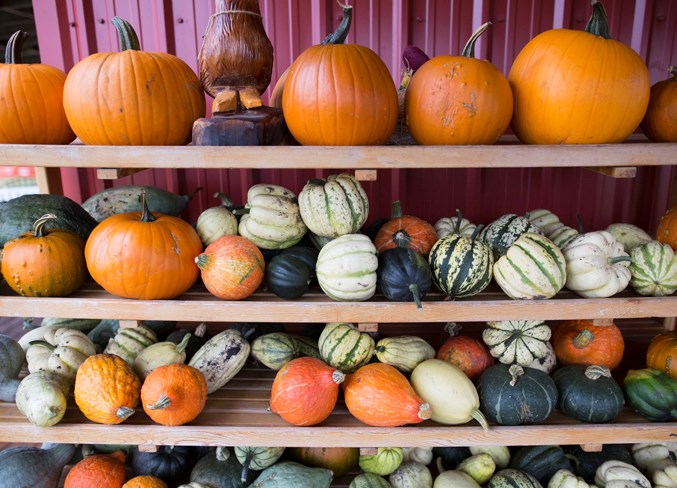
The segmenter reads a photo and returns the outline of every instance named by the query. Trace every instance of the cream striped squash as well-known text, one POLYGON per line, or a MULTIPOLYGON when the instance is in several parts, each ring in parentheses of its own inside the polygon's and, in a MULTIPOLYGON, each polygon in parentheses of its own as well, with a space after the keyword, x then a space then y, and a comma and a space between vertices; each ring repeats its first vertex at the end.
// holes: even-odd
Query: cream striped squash
POLYGON ((538 227, 546 236, 548 235, 563 225, 560 221, 558 216, 546 209, 536 209, 527 213, 525 216, 529 221, 532 224, 538 227))
POLYGON ((551 329, 545 322, 537 320, 510 320, 506 321, 499 321, 487 322, 487 326, 482 333, 483 342, 490 348, 490 354, 504 364, 519 364, 527 367, 535 360, 548 354, 548 348, 547 344, 551 337, 551 329))
POLYGON ((633 248, 630 254, 632 261, 630 265, 631 277, 631 286, 638 294, 646 296, 669 296, 677 290, 677 256, 669 244, 652 241, 633 248))
POLYGON ((472 223, 467 219, 463 217, 461 211, 457 209, 457 216, 451 217, 441 218, 436 222, 434 226, 438 240, 451 234, 459 234, 471 237, 476 229, 476 225, 472 223))
POLYGON ((545 235, 556 245, 561 249, 565 247, 569 242, 579 235, 579 231, 569 226, 563 225, 550 233, 545 235))
POLYGON ((322 248, 319 253, 316 266, 316 274, 320 286, 327 296, 338 301, 362 301, 367 300, 373 296, 376 290, 378 259, 375 246, 366 235, 358 234, 346 234, 331 241, 322 248))
POLYGON ((321 357, 327 364, 345 373, 352 373, 361 366, 368 363, 374 354, 375 346, 375 340, 366 332, 359 331, 353 324, 345 323, 327 323, 323 329, 318 340, 318 344, 321 357))
POLYGON ((539 234, 525 233, 520 236, 501 258, 493 266, 494 279, 505 293, 513 299, 529 299, 550 298, 558 293, 564 286, 566 279, 566 265, 564 257, 560 250, 551 240, 539 234))

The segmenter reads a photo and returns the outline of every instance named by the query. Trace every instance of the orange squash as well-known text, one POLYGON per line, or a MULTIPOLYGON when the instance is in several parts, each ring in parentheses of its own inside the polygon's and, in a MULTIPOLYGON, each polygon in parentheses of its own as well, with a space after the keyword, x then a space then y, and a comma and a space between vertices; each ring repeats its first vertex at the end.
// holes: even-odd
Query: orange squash
POLYGON ((122 488, 168 488, 168 485, 163 481, 161 479, 151 475, 140 475, 132 478, 123 485, 122 484, 122 488))
POLYGON ((551 341, 557 360, 565 365, 579 364, 584 365, 598 365, 613 369, 619 365, 622 359, 624 351, 624 340, 620 330, 613 322, 609 325, 594 325, 591 320, 572 320, 562 322, 554 327, 551 341))
POLYGON ((371 426, 388 426, 393 427, 419 423, 431 417, 431 408, 416 393, 406 377, 394 367, 384 363, 369 363, 359 368, 347 377, 343 387, 346 406, 352 415, 364 423, 371 426))
POLYGON ((668 70, 671 76, 667 79, 658 82, 653 85, 650 90, 650 97, 647 111, 641 124, 641 128, 644 134, 653 142, 677 142, 677 66, 670 66, 668 70))
POLYGON ((616 143, 623 141, 638 127, 646 111, 649 100, 650 82, 648 69, 641 57, 628 46, 610 38, 606 12, 600 0, 592 0, 592 14, 585 31, 566 29, 553 29, 542 32, 529 41, 516 57, 507 77, 514 94, 513 130, 522 142, 532 144, 593 144, 616 143))
POLYGON ((310 467, 318 467, 332 470, 335 478, 342 476, 347 473, 358 468, 359 454, 359 448, 345 447, 288 447, 285 452, 293 460, 310 467))
POLYGON ((647 350, 646 363, 647 367, 656 369, 667 373, 677 380, 677 331, 665 331, 654 336, 649 345, 647 350))
POLYGON ((677 204, 671 208, 667 210, 665 214, 660 219, 656 234, 656 239, 660 242, 668 244, 672 247, 673 250, 677 251, 677 204))
POLYGON ((432 225, 419 217, 402 214, 401 205, 399 201, 395 201, 392 205, 392 210, 391 219, 381 226, 376 235, 374 241, 377 252, 381 253, 386 250, 400 247, 413 249, 423 255, 427 255, 437 240, 437 236, 436 231, 432 225))
POLYGON ((202 243, 197 233, 190 224, 177 217, 150 212, 143 192, 142 197, 143 212, 129 212, 110 216, 97 225, 88 239, 85 248, 85 256, 88 270, 95 281, 111 294, 126 298, 149 300, 174 298, 188 290, 197 279, 199 271, 194 262, 195 257, 202 251, 202 243))
POLYGON ((74 396, 77 405, 84 415, 91 421, 103 424, 119 424, 132 415, 139 402, 141 385, 139 380, 128 363, 117 355, 101 353, 88 357, 80 366, 77 371, 74 389, 74 396))
POLYGON ((344 381, 345 375, 340 371, 328 365, 320 359, 309 357, 299 357, 287 362, 277 373, 272 386, 270 404, 271 411, 293 425, 308 426, 319 424, 329 416, 335 407, 338 398, 339 384, 344 381))
POLYGON ((494 144, 503 134, 510 123, 513 109, 513 99, 510 87, 506 78, 491 62, 475 58, 474 49, 476 41, 490 25, 488 21, 475 31, 466 44, 460 56, 444 55, 436 56, 423 64, 413 75, 407 89, 405 97, 405 109, 407 124, 411 135, 418 144, 437 145, 494 144))
POLYGON ((445 330, 449 333, 449 336, 437 351, 436 358, 447 362, 459 368, 473 381, 477 379, 483 371, 494 363, 494 358, 490 353, 483 341, 477 339, 466 335, 460 335, 460 327, 457 323, 450 322, 445 326, 445 330))
POLYGON ((64 488, 121 488, 124 484, 126 479, 125 460, 126 457, 123 451, 116 451, 110 454, 98 454, 89 456, 77 462, 69 471, 64 481, 64 488))
POLYGON ((203 374, 194 367, 181 363, 173 363, 173 364, 157 367, 144 380, 141 390, 141 400, 144 410, 153 421, 163 425, 182 425, 195 419, 202 411, 206 403, 207 395, 207 385, 203 374))
POLYGON ((246 238, 236 235, 225 235, 211 243, 204 251, 194 259, 201 273, 202 280, 208 291, 214 295, 225 300, 240 300, 248 297, 259 287, 265 276, 265 262, 262 254, 258 247, 246 238))

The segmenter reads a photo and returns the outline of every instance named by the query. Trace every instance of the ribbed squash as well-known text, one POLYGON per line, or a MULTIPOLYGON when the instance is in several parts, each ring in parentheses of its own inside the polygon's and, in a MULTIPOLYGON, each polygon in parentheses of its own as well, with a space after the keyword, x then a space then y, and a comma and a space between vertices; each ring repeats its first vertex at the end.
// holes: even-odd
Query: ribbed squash
POLYGON ((613 421, 621 410, 624 404, 624 398, 622 389, 612 376, 608 368, 595 365, 588 366, 578 365, 560 367, 552 376, 557 386, 559 394, 558 407, 564 414, 582 422, 597 423, 603 423, 613 421))
POLYGON ((617 241, 623 245, 625 252, 629 253, 636 247, 647 243, 652 240, 651 236, 641 228, 635 225, 627 223, 611 223, 605 230, 611 233, 617 241))
POLYGON ((343 323, 328 323, 323 329, 318 340, 318 344, 321 357, 327 364, 344 372, 349 373, 353 372, 368 362, 371 358, 374 352, 375 344, 374 339, 366 332, 359 331, 353 324, 343 323))
POLYGON ((426 360, 435 357, 435 350, 428 342, 421 338, 416 336, 396 336, 394 337, 387 337, 378 341, 375 348, 375 355, 380 362, 396 367, 399 370, 406 373, 410 373, 417 365, 426 360))
POLYGON ((529 221, 532 224, 539 228, 545 236, 547 236, 564 225, 560 221, 559 217, 548 209, 535 209, 526 213, 525 216, 529 221))
POLYGON ((537 446, 522 446, 515 451, 511 458, 510 468, 522 471, 531 475, 543 484, 547 484, 551 477, 560 469, 573 469, 572 462, 561 447, 556 445, 539 445, 537 446))
POLYGON ((667 373, 677 380, 677 331, 666 331, 658 334, 653 337, 647 349, 646 362, 647 367, 656 369, 667 373))
POLYGON ((435 242, 437 241, 437 235, 433 226, 426 221, 418 217, 409 215, 403 215, 401 207, 400 200, 393 202, 392 206, 391 219, 382 225, 376 235, 374 242, 378 253, 395 248, 408 248, 416 251, 423 255, 427 255, 435 242))
POLYGON ((481 241, 490 246, 493 251, 496 258, 502 256, 517 240, 521 235, 527 233, 542 234, 542 231, 525 217, 514 214, 505 214, 492 222, 482 229, 479 237, 481 241))
POLYGON ((440 218, 434 225, 438 240, 451 234, 459 234, 467 236, 472 236, 476 227, 476 225, 472 223, 467 219, 463 217, 461 211, 457 209, 457 216, 447 217, 440 218))
POLYGON ((623 336, 617 325, 613 323, 609 325, 595 325, 589 320, 572 320, 559 323, 554 329, 552 337, 552 343, 557 359, 565 365, 573 364, 594 365, 604 366, 612 370, 620 364, 625 348, 623 336))
POLYGON ((623 381, 623 387, 628 404, 642 416, 652 421, 668 422, 677 418, 677 379, 673 378, 665 372, 651 368, 629 370, 623 381))
POLYGON ((372 297, 376 291, 378 259, 375 247, 367 236, 362 234, 346 234, 331 241, 321 249, 318 257, 316 271, 319 284, 324 293, 335 301, 364 301, 372 297))
POLYGON ((631 277, 630 284, 637 293, 644 296, 669 296, 677 290, 677 255, 669 245, 655 241, 651 241, 633 248, 630 254, 632 261, 630 265, 631 277))
POLYGON ((487 326, 482 333, 483 342, 489 347, 491 355, 504 364, 518 364, 526 366, 535 360, 545 356, 548 352, 547 345, 552 333, 550 327, 542 321, 534 320, 512 320, 510 321, 501 321, 487 322, 487 326))

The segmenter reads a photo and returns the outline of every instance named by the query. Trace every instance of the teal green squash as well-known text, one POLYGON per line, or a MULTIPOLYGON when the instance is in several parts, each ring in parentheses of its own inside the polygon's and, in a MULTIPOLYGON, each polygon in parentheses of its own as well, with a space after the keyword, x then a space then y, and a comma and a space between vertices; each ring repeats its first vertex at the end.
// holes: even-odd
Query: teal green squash
POLYGON ((9 487, 54 488, 58 485, 64 466, 69 462, 76 452, 76 446, 69 444, 45 444, 42 448, 34 447, 18 447, 10 448, 0 451, 0 478, 2 482, 2 486, 9 487))
POLYGON ((560 469, 565 469, 571 471, 574 469, 570 459, 566 456, 564 451, 560 446, 554 445, 542 445, 538 446, 524 446, 517 449, 512 456, 510 462, 510 468, 516 469, 530 474, 542 484, 547 485, 549 479, 560 469))
POLYGON ((495 473, 489 481, 486 488, 544 488, 539 481, 531 475, 523 471, 511 468, 506 468, 495 473))
POLYGON ((251 355, 258 361, 267 367, 277 371, 288 362, 298 356, 298 348, 296 343, 287 333, 281 332, 273 332, 273 333, 262 335, 253 340, 251 344, 251 355))
POLYGON ((284 488, 297 487, 329 488, 333 479, 332 471, 327 469, 314 467, 308 467, 298 463, 290 461, 285 461, 274 464, 263 470, 255 481, 248 488, 284 488))
POLYGON ((514 214, 505 214, 487 225, 481 232, 479 237, 481 241, 485 243, 491 247, 496 258, 505 254, 509 247, 513 245, 520 236, 526 233, 533 233, 543 235, 543 232, 535 225, 530 222, 528 218, 514 214))
POLYGON ((268 289, 277 296, 284 299, 293 299, 301 297, 308 289, 311 279, 311 272, 305 262, 291 254, 286 254, 282 253, 273 257, 266 267, 265 274, 265 278, 268 289))
POLYGON ((552 376, 558 389, 558 407, 562 413, 579 421, 591 423, 603 423, 613 421, 623 408, 624 402, 624 395, 621 387, 611 375, 610 370, 606 367, 594 365, 589 366, 579 365, 569 365, 558 369, 552 376))
MULTIPOLYGON (((227 448, 219 448, 215 449, 211 449, 207 454, 200 458, 192 469, 190 475, 190 482, 196 482, 212 488, 242 488, 243 484, 241 480, 242 471, 243 467, 234 454, 227 448)), ((256 479, 256 473, 250 470, 245 486, 252 482, 256 479)))
POLYGON ((630 284, 637 293, 644 296, 669 296, 677 290, 677 255, 669 244, 659 242, 654 240, 636 247, 630 251, 631 262, 630 266, 631 278, 630 284))
POLYGON ((257 471, 263 470, 277 462, 285 451, 285 447, 269 447, 247 446, 234 446, 234 452, 236 457, 243 467, 241 476, 241 480, 244 484, 248 479, 250 470, 257 471))
POLYGON ((635 370, 629 370, 623 381, 623 387, 628 404, 642 416, 652 421, 667 422, 677 418, 677 381, 665 372, 651 368, 646 368, 635 370))
POLYGON ((374 354, 375 345, 375 341, 368 333, 359 331, 353 324, 343 323, 328 323, 324 328, 318 341, 319 349, 322 359, 331 366, 345 373, 351 373, 358 369, 362 365, 367 364, 374 354))
POLYGON ((604 444, 601 451, 595 452, 584 451, 580 445, 574 445, 562 446, 565 452, 572 461, 575 474, 581 477, 588 483, 594 483, 595 473, 598 467, 607 460, 618 460, 629 464, 633 464, 632 456, 627 448, 621 444, 604 444))
POLYGON ((385 250, 379 254, 379 261, 377 273, 377 289, 383 294, 386 299, 393 301, 414 301, 418 309, 422 308, 421 300, 425 297, 432 285, 432 274, 427 260, 418 252, 410 248, 400 247, 385 250))
POLYGON ((371 473, 361 473, 354 478, 349 485, 349 488, 392 488, 392 485, 384 478, 378 475, 371 473))
POLYGON ((7 402, 14 402, 16 393, 20 383, 19 377, 24 361, 24 351, 19 342, 9 336, 4 334, 0 334, 0 401, 7 402))

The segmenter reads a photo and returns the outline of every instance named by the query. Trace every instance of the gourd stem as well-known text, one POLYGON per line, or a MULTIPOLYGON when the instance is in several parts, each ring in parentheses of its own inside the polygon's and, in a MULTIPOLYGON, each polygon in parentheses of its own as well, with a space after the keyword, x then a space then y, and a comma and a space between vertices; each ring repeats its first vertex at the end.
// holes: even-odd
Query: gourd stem
POLYGON ((167 408, 171 403, 171 399, 170 398, 166 396, 162 396, 155 404, 150 404, 146 406, 151 410, 163 410, 167 408))
POLYGON ((474 242, 484 226, 483 224, 479 224, 475 229, 472 234, 470 238, 472 242, 474 242))
POLYGON ((422 309, 422 306, 420 298, 420 293, 418 285, 414 283, 411 283, 408 288, 411 292, 415 301, 417 309, 422 309))
POLYGON ((193 335, 200 338, 204 337, 207 329, 206 323, 204 322, 203 322, 199 324, 195 330, 193 335))
POLYGON ((244 462, 242 463, 241 480, 242 484, 246 483, 248 476, 249 472, 249 468, 253 457, 253 448, 250 448, 247 452, 244 462))
POLYGON ((488 422, 485 417, 482 413, 477 407, 470 412, 471 417, 480 423, 481 426, 484 431, 489 431, 489 426, 488 422))
POLYGON ((57 216, 53 214, 45 214, 36 220, 33 226, 33 233, 35 237, 45 237, 48 233, 45 227, 46 223, 51 220, 57 219, 57 216))
POLYGON ((154 222, 156 219, 149 210, 146 199, 146 192, 142 191, 140 195, 141 202, 142 206, 142 213, 140 221, 143 222, 154 222))
POLYGON ((516 383, 520 376, 524 375, 524 369, 518 364, 514 364, 510 366, 508 371, 511 376, 510 386, 515 386, 516 383))
POLYGON ((332 372, 332 379, 336 384, 340 384, 344 382, 346 377, 345 373, 337 369, 332 372))
POLYGON ((124 406, 120 406, 116 412, 116 417, 123 420, 126 419, 134 413, 135 411, 134 409, 124 406))
POLYGON ((403 216, 401 207, 401 203, 399 200, 395 200, 391 205, 391 219, 399 218, 403 216))
POLYGON ((448 333, 450 337, 455 337, 459 335, 461 331, 462 327, 461 325, 455 322, 447 322, 444 327, 444 330, 448 333))
POLYGON ((251 209, 249 208, 244 208, 240 209, 233 209, 232 211, 233 215, 238 216, 249 214, 251 209))
POLYGON ((593 8, 592 14, 586 27, 585 31, 594 35, 600 36, 606 39, 611 39, 609 32, 608 17, 605 9, 600 0, 591 0, 592 10, 593 8))
POLYGON ((594 336, 592 332, 587 329, 585 329, 580 332, 573 338, 572 343, 577 349, 583 349, 589 346, 594 340, 594 336))
POLYGON ((471 36, 464 47, 461 56, 473 58, 475 57, 475 45, 479 37, 493 24, 489 21, 480 26, 471 36))
POLYGON ((235 207, 235 205, 229 197, 229 196, 221 192, 217 192, 214 194, 214 198, 219 198, 221 201, 221 206, 225 207, 226 209, 231 210, 235 207))
POLYGON ((677 78, 677 66, 670 66, 668 70, 669 74, 672 75, 673 78, 677 78))
POLYGON ((456 234, 460 234, 460 230, 462 218, 462 214, 460 209, 456 209, 457 216, 457 220, 454 229, 454 233, 456 234))
POLYGON ((579 235, 584 233, 583 225, 583 221, 581 215, 577 213, 576 218, 577 216, 577 221, 579 235))
POLYGON ((610 378, 611 374, 609 368, 603 366, 597 365, 589 365, 585 370, 584 374, 587 378, 592 380, 596 380, 603 377, 610 378))
POLYGON ((115 15, 111 21, 116 29, 119 38, 120 52, 127 50, 133 50, 140 51, 140 45, 138 37, 135 31, 129 22, 115 15))
POLYGON ((7 43, 5 53, 5 64, 22 64, 22 51, 23 45, 28 35, 26 31, 19 30, 12 34, 7 43))
POLYGON ((432 410, 429 404, 430 403, 422 403, 419 408, 418 415, 419 419, 425 420, 430 419, 432 415, 432 410))
POLYGON ((322 45, 333 44, 344 44, 349 32, 352 20, 352 6, 342 4, 337 0, 337 2, 343 11, 343 18, 336 31, 330 34, 322 41, 322 45))
POLYGON ((183 338, 181 342, 176 346, 176 349, 177 353, 183 353, 188 345, 191 335, 190 333, 186 333, 183 338))
POLYGON ((617 257, 610 258, 609 257, 608 262, 611 266, 620 262, 632 262, 632 258, 628 256, 615 256, 617 257))

